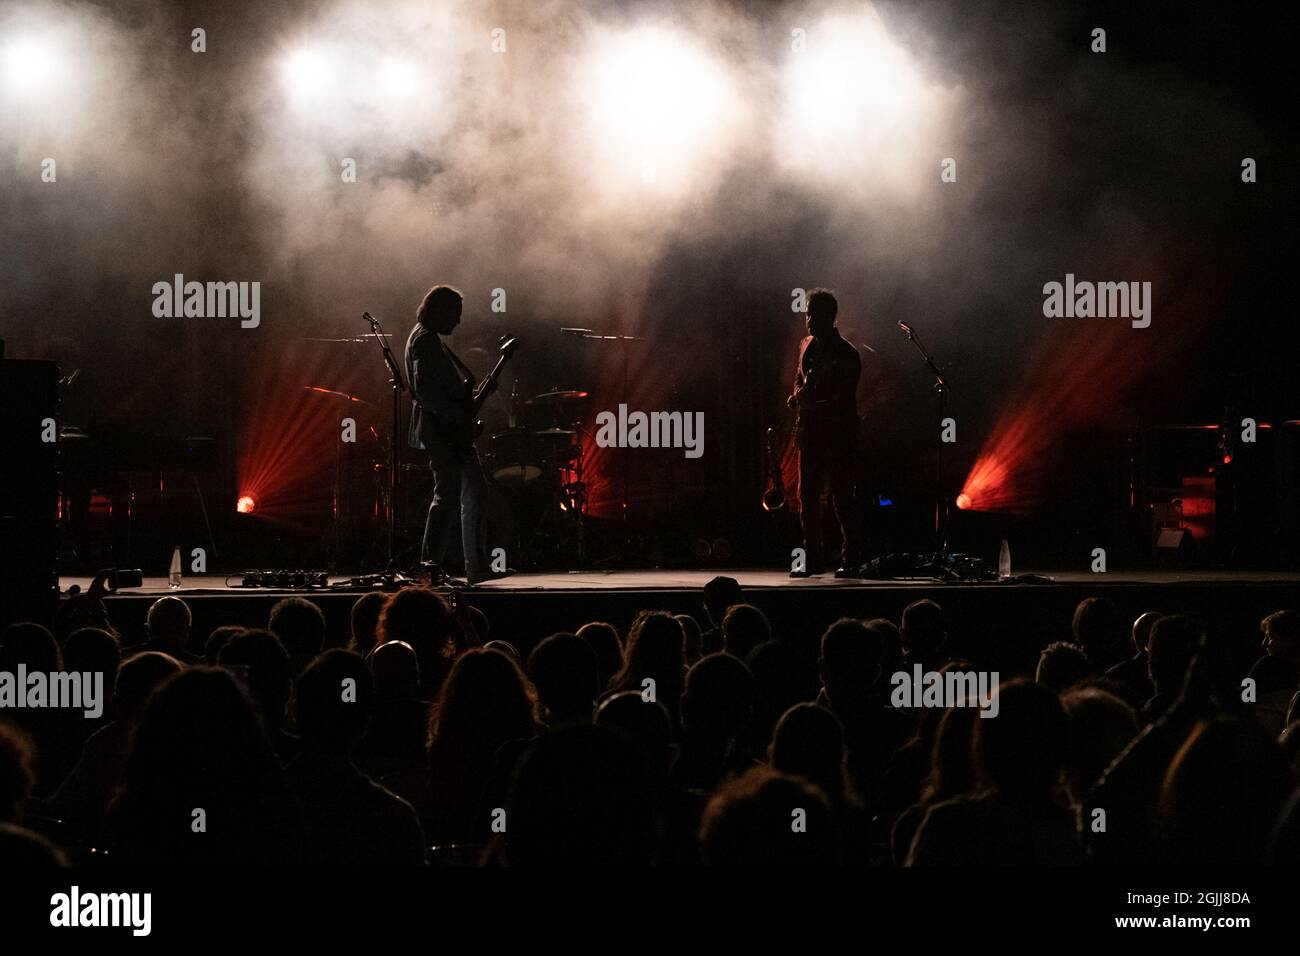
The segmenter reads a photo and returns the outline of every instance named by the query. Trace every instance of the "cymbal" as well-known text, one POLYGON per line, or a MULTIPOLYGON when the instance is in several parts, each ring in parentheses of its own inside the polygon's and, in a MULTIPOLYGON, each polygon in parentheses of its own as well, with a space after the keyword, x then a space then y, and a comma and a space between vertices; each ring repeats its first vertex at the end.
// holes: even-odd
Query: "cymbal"
POLYGON ((570 429, 556 428, 549 428, 536 431, 534 434, 541 437, 547 437, 566 438, 574 436, 576 432, 570 429))
POLYGON ((306 385, 303 388, 314 393, 344 400, 353 403, 370 406, 375 405, 373 403, 354 395, 320 386, 306 385))
MULTIPOLYGON (((303 341, 309 341, 327 343, 356 344, 361 344, 374 341, 373 335, 361 337, 333 338, 323 337, 304 337, 303 341)), ((383 338, 392 338, 392 333, 383 333, 383 338)))
POLYGON ((529 406, 561 404, 567 402, 578 401, 589 397, 589 392, 581 390, 557 390, 537 395, 527 400, 523 403, 529 406))

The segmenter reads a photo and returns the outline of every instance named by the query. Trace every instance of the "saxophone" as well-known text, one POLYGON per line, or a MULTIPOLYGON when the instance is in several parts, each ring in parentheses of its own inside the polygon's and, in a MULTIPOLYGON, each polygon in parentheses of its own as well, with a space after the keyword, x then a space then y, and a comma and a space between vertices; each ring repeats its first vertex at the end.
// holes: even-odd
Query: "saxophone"
POLYGON ((768 427, 766 431, 766 453, 769 475, 761 501, 763 509, 769 513, 783 510, 786 504, 786 496, 780 462, 776 455, 775 442, 777 431, 775 427, 768 427))

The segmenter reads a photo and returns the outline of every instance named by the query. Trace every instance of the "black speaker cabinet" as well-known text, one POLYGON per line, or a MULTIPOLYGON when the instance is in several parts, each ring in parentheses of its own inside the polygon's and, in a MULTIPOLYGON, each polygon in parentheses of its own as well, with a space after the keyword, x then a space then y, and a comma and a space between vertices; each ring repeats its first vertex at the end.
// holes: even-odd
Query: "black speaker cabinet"
POLYGON ((58 601, 58 582, 56 566, 58 506, 58 370, 54 362, 0 359, 0 477, 0 625, 19 620, 33 620, 48 624, 58 601))

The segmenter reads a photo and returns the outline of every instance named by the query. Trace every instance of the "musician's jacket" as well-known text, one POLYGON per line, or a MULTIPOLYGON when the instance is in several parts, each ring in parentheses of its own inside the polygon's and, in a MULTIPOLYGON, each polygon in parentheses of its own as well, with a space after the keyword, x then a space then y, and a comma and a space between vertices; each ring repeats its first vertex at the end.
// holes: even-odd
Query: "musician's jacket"
POLYGON ((417 323, 408 337, 405 354, 406 373, 413 393, 413 408, 408 437, 410 446, 433 453, 445 451, 458 444, 458 438, 472 423, 474 417, 473 400, 474 376, 446 346, 436 332, 417 323))
POLYGON ((802 391, 803 399, 798 405, 798 420, 797 433, 801 445, 818 442, 852 441, 856 438, 859 425, 856 398, 857 386, 861 371, 861 362, 857 349, 840 335, 837 329, 832 329, 832 334, 821 341, 809 335, 802 343, 795 377, 796 389, 802 391))

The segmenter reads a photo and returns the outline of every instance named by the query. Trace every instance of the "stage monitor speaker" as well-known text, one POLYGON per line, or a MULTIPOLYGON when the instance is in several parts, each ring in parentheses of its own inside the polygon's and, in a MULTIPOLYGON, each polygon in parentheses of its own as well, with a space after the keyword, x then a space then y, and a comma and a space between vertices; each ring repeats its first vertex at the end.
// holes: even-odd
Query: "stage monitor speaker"
POLYGON ((34 620, 48 624, 57 604, 58 439, 58 370, 54 362, 0 359, 0 430, 6 448, 0 458, 0 625, 19 620, 34 620))
POLYGON ((1157 533, 1154 544, 1153 562, 1155 567, 1165 569, 1182 569, 1190 566, 1194 557, 1195 549, 1193 536, 1187 528, 1160 528, 1157 533))

